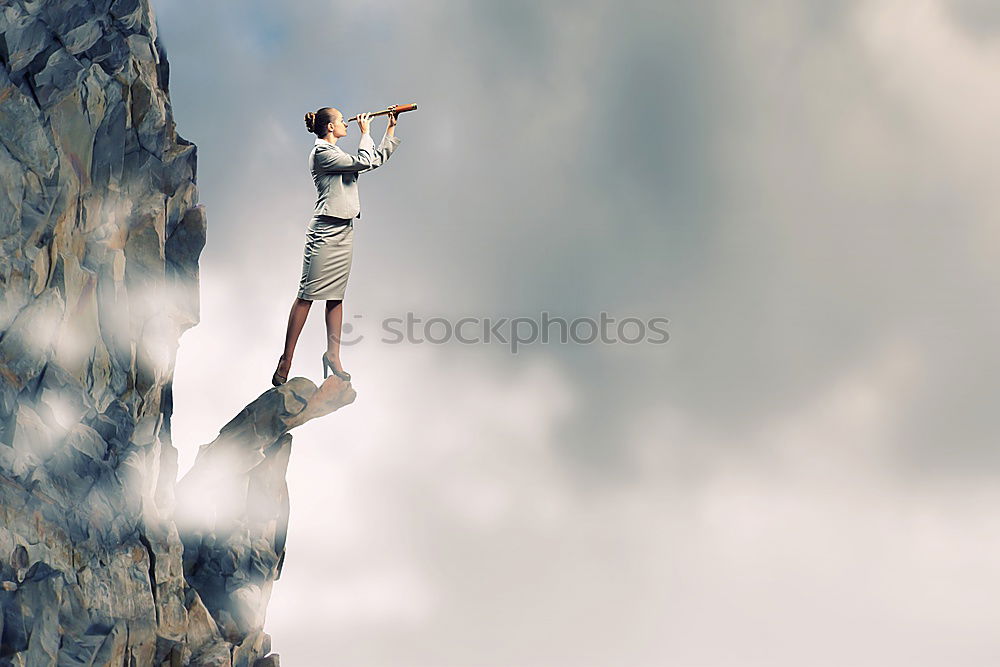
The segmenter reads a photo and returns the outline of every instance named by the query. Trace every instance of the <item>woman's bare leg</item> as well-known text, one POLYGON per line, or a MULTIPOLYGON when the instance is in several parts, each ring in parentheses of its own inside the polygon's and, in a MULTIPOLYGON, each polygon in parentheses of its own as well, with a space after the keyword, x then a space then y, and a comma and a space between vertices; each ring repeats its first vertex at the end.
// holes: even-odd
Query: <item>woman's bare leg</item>
POLYGON ((327 300, 325 317, 327 332, 327 348, 326 355, 336 370, 342 372, 344 371, 340 358, 340 345, 342 332, 343 310, 343 300, 327 300))
POLYGON ((312 301, 300 298, 296 298, 292 305, 289 316, 283 353, 278 363, 277 374, 283 377, 287 377, 291 364, 297 342, 311 307, 312 301))

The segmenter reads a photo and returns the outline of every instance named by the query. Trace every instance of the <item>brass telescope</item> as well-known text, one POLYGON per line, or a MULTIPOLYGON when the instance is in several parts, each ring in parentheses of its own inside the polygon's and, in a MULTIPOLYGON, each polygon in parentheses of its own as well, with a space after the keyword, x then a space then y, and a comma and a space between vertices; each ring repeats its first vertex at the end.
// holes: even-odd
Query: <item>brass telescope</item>
MULTIPOLYGON (((414 102, 413 104, 393 105, 381 111, 370 114, 373 117, 389 114, 395 112, 396 114, 417 109, 417 106, 414 102)), ((355 120, 359 117, 356 115, 346 120, 345 124, 355 120)))

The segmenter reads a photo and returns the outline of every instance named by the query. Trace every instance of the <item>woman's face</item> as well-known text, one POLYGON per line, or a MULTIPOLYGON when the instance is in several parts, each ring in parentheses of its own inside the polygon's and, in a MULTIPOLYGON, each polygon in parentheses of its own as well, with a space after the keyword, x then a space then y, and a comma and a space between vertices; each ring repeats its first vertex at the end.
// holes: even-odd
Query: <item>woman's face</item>
POLYGON ((334 110, 334 119, 328 126, 334 137, 335 138, 343 137, 347 135, 347 127, 344 121, 342 113, 338 110, 334 110))

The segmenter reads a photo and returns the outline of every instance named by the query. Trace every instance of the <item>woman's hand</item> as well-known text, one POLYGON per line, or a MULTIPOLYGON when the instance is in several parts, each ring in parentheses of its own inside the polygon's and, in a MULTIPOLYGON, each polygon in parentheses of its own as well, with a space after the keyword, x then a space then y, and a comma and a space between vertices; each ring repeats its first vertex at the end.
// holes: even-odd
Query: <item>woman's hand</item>
POLYGON ((398 112, 390 112, 388 115, 388 128, 392 128, 397 124, 397 120, 398 112))
POLYGON ((365 112, 358 115, 357 121, 360 127, 361 133, 365 134, 369 132, 370 121, 371 117, 371 113, 365 112))

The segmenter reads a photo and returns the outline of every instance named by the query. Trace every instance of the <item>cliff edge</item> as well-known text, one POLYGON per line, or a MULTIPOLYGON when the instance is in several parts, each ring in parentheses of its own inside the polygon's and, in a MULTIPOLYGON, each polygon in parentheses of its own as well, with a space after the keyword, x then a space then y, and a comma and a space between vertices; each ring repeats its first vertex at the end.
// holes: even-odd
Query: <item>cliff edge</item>
POLYGON ((148 0, 7 0, 0 9, 0 349, 0 665, 278 665, 262 625, 272 582, 281 574, 289 499, 284 479, 293 426, 352 402, 354 389, 332 376, 320 389, 302 377, 264 392, 202 448, 192 471, 177 483, 177 452, 171 440, 172 380, 179 337, 199 320, 198 260, 206 239, 206 212, 197 202, 195 146, 176 134, 168 93, 169 68, 148 0))

